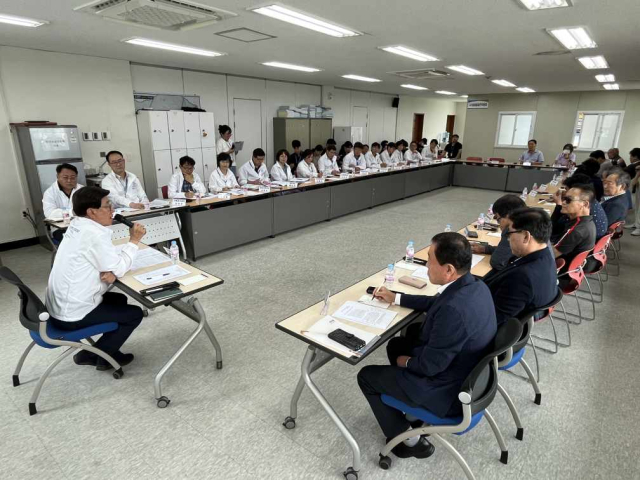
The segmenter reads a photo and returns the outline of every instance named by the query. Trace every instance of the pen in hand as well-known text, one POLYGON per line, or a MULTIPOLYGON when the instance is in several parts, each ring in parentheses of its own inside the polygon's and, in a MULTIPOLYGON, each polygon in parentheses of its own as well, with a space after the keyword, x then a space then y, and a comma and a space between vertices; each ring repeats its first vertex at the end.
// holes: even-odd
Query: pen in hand
POLYGON ((372 296, 372 300, 375 300, 375 296, 378 291, 378 290, 383 286, 379 287, 375 289, 374 290, 372 296))

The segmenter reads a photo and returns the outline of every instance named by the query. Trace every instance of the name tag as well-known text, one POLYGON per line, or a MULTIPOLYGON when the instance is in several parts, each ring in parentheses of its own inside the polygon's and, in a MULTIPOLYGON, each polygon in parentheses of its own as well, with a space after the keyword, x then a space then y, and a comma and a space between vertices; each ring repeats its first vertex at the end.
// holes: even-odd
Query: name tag
POLYGON ((341 173, 340 176, 341 179, 348 179, 350 178, 350 174, 346 173, 341 173))
POLYGON ((231 194, 227 192, 223 192, 225 193, 220 193, 216 195, 216 198, 220 199, 227 200, 231 199, 231 194))
POLYGON ((529 193, 530 198, 531 197, 536 197, 538 193, 537 191, 533 190, 529 193))
POLYGON ((549 183, 554 186, 557 186, 558 185, 558 181, 556 180, 552 181, 549 183))
POLYGON ((546 184, 542 184, 539 188, 539 191, 542 192, 546 192, 548 187, 547 186, 546 184))
POLYGON ((171 202, 171 206, 175 208, 176 207, 181 207, 186 206, 186 199, 178 199, 174 198, 171 202))
POLYGON ((270 187, 261 185, 258 189, 259 193, 270 193, 271 190, 270 187))
POLYGON ((319 178, 317 177, 313 179, 313 180, 315 184, 320 184, 325 183, 325 179, 322 177, 319 178))
POLYGON ((385 173, 389 171, 389 168, 380 168, 380 170, 378 170, 382 173, 385 173))
POLYGON ((523 166, 531 166, 531 162, 523 162, 523 166))

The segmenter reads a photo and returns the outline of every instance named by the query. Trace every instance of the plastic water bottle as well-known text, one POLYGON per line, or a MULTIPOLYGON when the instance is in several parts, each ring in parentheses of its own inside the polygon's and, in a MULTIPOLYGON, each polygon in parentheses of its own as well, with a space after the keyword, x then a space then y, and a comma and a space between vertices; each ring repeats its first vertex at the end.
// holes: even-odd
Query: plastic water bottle
POLYGON ((535 191, 539 190, 538 189, 538 184, 536 183, 535 182, 532 188, 532 192, 535 191))
POLYGON ((407 246, 406 249, 406 262, 411 263, 413 263, 414 259, 415 250, 413 241, 409 241, 407 246))
POLYGON ((70 215, 71 211, 70 208, 65 208, 62 210, 63 224, 65 225, 69 225, 70 221, 70 215))
POLYGON ((488 219, 493 219, 494 215, 493 208, 493 204, 490 204, 488 209, 487 216, 488 219))
POLYGON ((384 286, 388 289, 392 287, 395 280, 395 265, 393 264, 389 264, 386 271, 385 276, 384 286))
POLYGON ((480 213, 480 214, 477 221, 478 226, 478 230, 484 229, 485 219, 484 213, 480 213))
POLYGON ((179 259, 179 248, 175 240, 171 242, 170 250, 169 248, 171 260, 174 265, 178 263, 179 259))
POLYGON ((448 223, 445 227, 444 232, 451 232, 452 230, 450 223, 449 225, 448 223))
POLYGON ((528 194, 528 190, 526 187, 523 189, 522 196, 526 198, 526 197, 528 194))
POLYGON ((557 182, 557 176, 555 173, 554 175, 551 183, 554 184, 557 182))

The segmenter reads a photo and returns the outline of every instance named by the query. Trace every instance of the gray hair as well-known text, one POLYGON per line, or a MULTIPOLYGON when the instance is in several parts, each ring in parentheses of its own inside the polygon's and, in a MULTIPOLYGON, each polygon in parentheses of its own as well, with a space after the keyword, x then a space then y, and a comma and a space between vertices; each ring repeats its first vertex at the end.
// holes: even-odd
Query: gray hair
POLYGON ((629 174, 623 170, 619 168, 615 167, 606 172, 606 176, 608 177, 612 175, 617 175, 616 183, 619 187, 624 185, 625 189, 628 189, 630 184, 631 179, 629 174))

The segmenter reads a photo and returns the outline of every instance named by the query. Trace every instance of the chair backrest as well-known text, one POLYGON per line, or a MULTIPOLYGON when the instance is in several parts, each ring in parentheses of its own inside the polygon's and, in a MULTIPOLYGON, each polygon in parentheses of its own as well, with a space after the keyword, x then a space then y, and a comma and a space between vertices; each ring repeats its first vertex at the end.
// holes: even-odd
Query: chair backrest
POLYGON ((505 352, 515 344, 521 336, 522 328, 519 320, 515 318, 510 318, 499 327, 491 347, 491 351, 480 361, 467 377, 464 382, 461 389, 462 392, 468 392, 471 396, 471 413, 475 414, 487 408, 492 401, 497 391, 498 379, 498 374, 494 359, 505 352))
POLYGON ((475 162, 482 162, 483 160, 483 158, 481 157, 467 157, 466 161, 475 162))
MULTIPOLYGON (((522 313, 518 318, 527 323, 523 330, 528 330, 528 318, 533 316, 534 323, 542 320, 548 317, 552 313, 555 308, 561 301, 563 297, 563 292, 558 286, 556 295, 554 298, 549 304, 534 308, 531 309, 522 313)), ((522 338, 521 338, 517 345, 521 344, 522 338)), ((532 332, 526 332, 529 334, 532 332)), ((527 338, 528 341, 528 335, 527 338)))
POLYGON ((19 289, 20 306, 19 319, 22 325, 26 328, 33 331, 38 331, 40 322, 39 317, 40 313, 46 312, 46 307, 37 295, 21 281, 19 277, 11 270, 4 266, 0 268, 0 278, 15 286, 19 289))
POLYGON ((163 199, 168 199, 168 187, 169 186, 165 185, 161 187, 161 188, 163 199))
POLYGON ((621 221, 611 224, 608 228, 608 233, 612 235, 612 239, 616 240, 622 237, 624 232, 624 229, 625 221, 621 221))
MULTIPOLYGON (((612 234, 607 234, 597 241, 592 253, 591 257, 599 263, 597 270, 599 271, 606 264, 607 258, 606 252, 609 246, 609 244, 612 238, 612 234)), ((594 273, 592 270, 590 273, 594 273)))
POLYGON ((557 258, 556 261, 556 268, 558 273, 563 269, 566 264, 566 262, 565 260, 561 258, 557 258))
POLYGON ((577 283, 579 287, 585 275, 583 269, 581 268, 585 262, 586 259, 592 250, 588 250, 579 253, 578 255, 571 260, 567 269, 568 276, 577 283))
POLYGON ((505 159, 500 157, 491 157, 487 159, 490 162, 505 163, 505 159))

